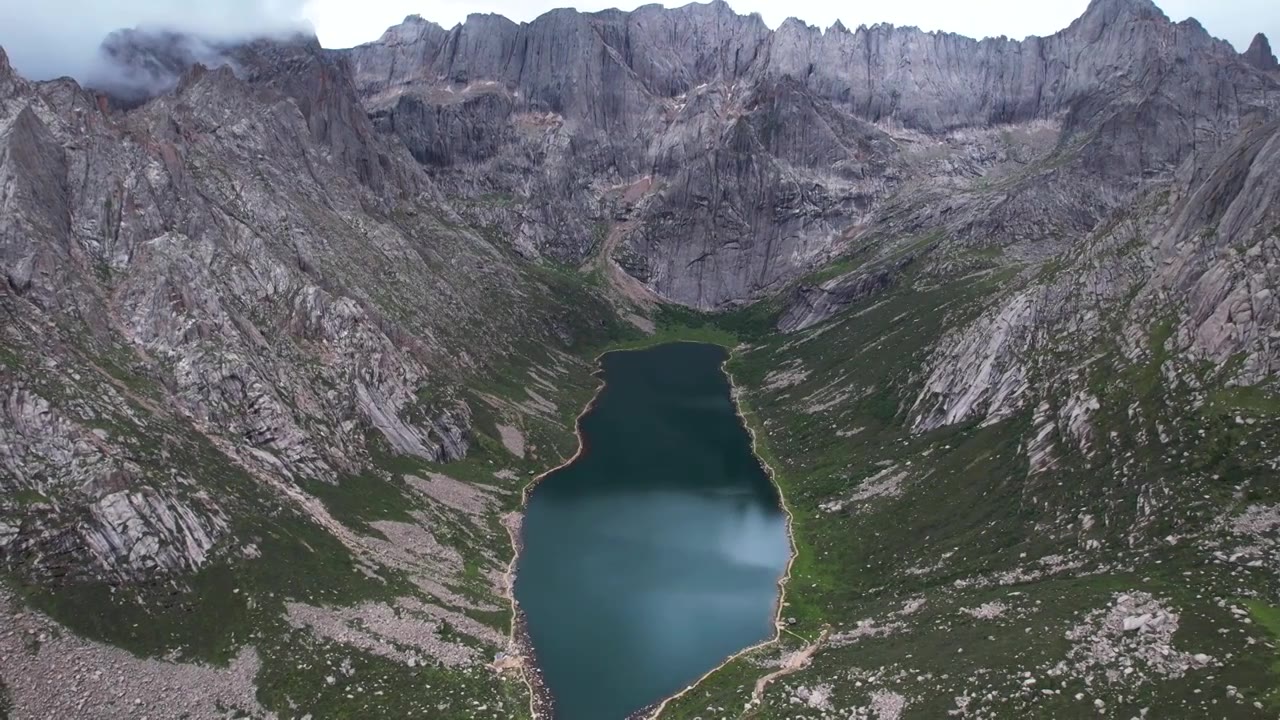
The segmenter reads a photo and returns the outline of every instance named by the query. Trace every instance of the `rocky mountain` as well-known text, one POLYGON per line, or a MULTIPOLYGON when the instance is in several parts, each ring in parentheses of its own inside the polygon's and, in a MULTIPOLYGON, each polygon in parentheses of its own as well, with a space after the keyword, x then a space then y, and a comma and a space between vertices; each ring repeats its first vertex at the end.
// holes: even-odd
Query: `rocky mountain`
POLYGON ((593 391, 592 358, 602 349, 653 338, 732 337, 739 398, 793 511, 798 555, 786 598, 792 633, 730 665, 664 709, 665 717, 753 717, 1274 716, 1280 593, 1276 374, 1280 371, 1280 76, 1264 35, 1241 54, 1191 20, 1174 24, 1150 0, 1094 0, 1081 18, 1050 38, 977 40, 892 26, 813 28, 791 19, 775 30, 721 2, 593 13, 559 9, 526 24, 480 14, 449 30, 414 16, 362 47, 328 51, 305 35, 218 42, 170 32, 127 30, 108 37, 96 78, 29 82, 0 60, 0 566, 0 716, 529 717, 531 667, 506 593, 524 483, 575 450, 574 417, 593 391))
POLYGON ((738 16, 723 1, 667 11, 655 6, 628 13, 553 12, 522 26, 494 16, 475 16, 449 31, 413 16, 374 42, 349 51, 356 81, 379 128, 401 137, 413 153, 458 193, 496 192, 512 200, 505 212, 486 212, 517 238, 525 254, 578 264, 601 249, 599 237, 624 214, 628 229, 613 236, 605 254, 662 297, 703 309, 723 308, 766 296, 849 247, 845 231, 875 218, 876 210, 916 179, 938 175, 914 168, 930 138, 972 130, 1041 122, 1050 126, 1045 149, 1078 143, 1072 165, 1089 177, 1056 216, 1023 228, 994 223, 980 230, 984 244, 1043 243, 1065 222, 1082 231, 1153 175, 1168 174, 1190 154, 1215 149, 1252 113, 1273 108, 1275 80, 1259 73, 1193 21, 1174 24, 1147 0, 1100 0, 1066 30, 1047 38, 975 40, 890 26, 816 29, 793 19, 771 32, 757 16, 738 16), (531 157, 541 172, 512 173, 531 157))
POLYGON ((1244 53, 1245 59, 1253 66, 1264 71, 1273 71, 1280 69, 1280 65, 1272 51, 1267 37, 1259 32, 1254 38, 1250 46, 1244 53))
MULTIPOLYGON (((240 45, 222 67, 191 66, 174 88, 136 107, 63 80, 31 84, 0 62, 0 156, 4 329, 0 551, 16 595, 41 604, 73 628, 140 653, 181 653, 201 661, 218 661, 236 639, 286 621, 285 602, 433 597, 437 604, 418 612, 419 653, 475 660, 477 649, 506 644, 496 630, 459 614, 464 609, 505 628, 499 601, 508 545, 495 510, 513 503, 515 468, 492 467, 485 475, 494 489, 432 475, 439 462, 486 456, 475 435, 482 427, 511 462, 553 459, 562 451, 541 447, 542 424, 555 442, 566 442, 560 408, 517 383, 539 363, 547 382, 573 372, 564 389, 590 386, 582 361, 563 352, 609 328, 608 307, 548 270, 529 267, 478 229, 465 227, 403 145, 378 133, 360 105, 346 63, 326 55, 312 38, 240 45), (158 602, 176 613, 141 626, 123 617, 149 614, 158 602), (470 645, 433 640, 442 623, 461 630, 470 645), (213 632, 184 628, 195 611, 213 632), (479 384, 480 377, 505 377, 512 388, 479 384), (120 618, 95 610, 103 603, 120 603, 120 618)), ((78 695, 50 696, 36 686, 61 659, 21 655, 2 668, 19 716, 83 711, 78 695)), ((486 693, 500 693, 507 683, 490 676, 486 693)), ((280 659, 304 651, 280 645, 280 659)), ((106 714, 123 713, 126 698, 106 714)))

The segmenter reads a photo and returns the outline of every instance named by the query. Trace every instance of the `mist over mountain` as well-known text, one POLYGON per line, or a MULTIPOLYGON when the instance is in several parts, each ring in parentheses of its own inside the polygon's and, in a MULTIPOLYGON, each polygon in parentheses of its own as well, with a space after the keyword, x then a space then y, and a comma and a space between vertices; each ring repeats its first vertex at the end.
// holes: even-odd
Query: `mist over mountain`
MULTIPOLYGON (((117 31, 138 28, 148 32, 180 33, 202 38, 204 42, 234 42, 259 37, 313 31, 303 12, 307 0, 232 0, 192 3, 175 0, 124 0, 108 2, 68 0, 32 3, 19 0, 0 0, 0 46, 4 47, 12 64, 26 77, 39 80, 68 75, 84 81, 113 72, 102 67, 111 63, 99 50, 105 38, 117 31)), ((193 53, 200 56, 200 50, 192 48, 193 53)))

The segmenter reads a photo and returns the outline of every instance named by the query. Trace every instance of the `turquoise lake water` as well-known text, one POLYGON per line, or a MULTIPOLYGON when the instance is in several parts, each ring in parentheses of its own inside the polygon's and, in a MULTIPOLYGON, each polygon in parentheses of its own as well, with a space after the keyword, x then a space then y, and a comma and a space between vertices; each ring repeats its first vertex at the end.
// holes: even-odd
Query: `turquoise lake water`
POLYGON ((675 343, 640 351, 608 353, 601 360, 604 388, 580 423, 584 450, 573 463, 548 475, 530 494, 514 591, 526 618, 538 665, 554 700, 557 720, 619 720, 682 689, 735 652, 772 636, 779 580, 791 551, 778 494, 760 463, 731 400, 729 383, 721 368, 727 351, 711 344, 675 343))

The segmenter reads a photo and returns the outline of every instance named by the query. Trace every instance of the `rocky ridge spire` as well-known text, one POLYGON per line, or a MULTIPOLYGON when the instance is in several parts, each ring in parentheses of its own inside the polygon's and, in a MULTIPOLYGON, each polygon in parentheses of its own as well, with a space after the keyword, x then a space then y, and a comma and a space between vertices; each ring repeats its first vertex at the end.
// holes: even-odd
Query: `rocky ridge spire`
POLYGON ((1246 62, 1262 71, 1273 71, 1280 68, 1280 63, 1274 55, 1267 36, 1259 32, 1254 38, 1250 46, 1242 55, 1246 62))

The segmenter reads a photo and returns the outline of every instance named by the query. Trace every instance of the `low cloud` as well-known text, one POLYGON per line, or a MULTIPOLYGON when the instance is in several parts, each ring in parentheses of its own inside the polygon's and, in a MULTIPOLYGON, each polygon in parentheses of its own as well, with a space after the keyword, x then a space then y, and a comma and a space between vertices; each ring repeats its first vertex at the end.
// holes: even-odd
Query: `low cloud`
POLYGON ((141 28, 157 35, 165 31, 196 34, 205 40, 174 45, 175 51, 193 60, 215 65, 221 63, 217 47, 220 43, 256 37, 311 30, 302 13, 307 0, 218 0, 214 2, 190 2, 186 0, 0 0, 0 41, 16 70, 25 77, 38 80, 70 75, 84 82, 109 82, 115 79, 141 86, 153 83, 145 71, 132 77, 124 77, 112 66, 111 58, 100 51, 102 42, 110 33, 125 28, 141 28))

